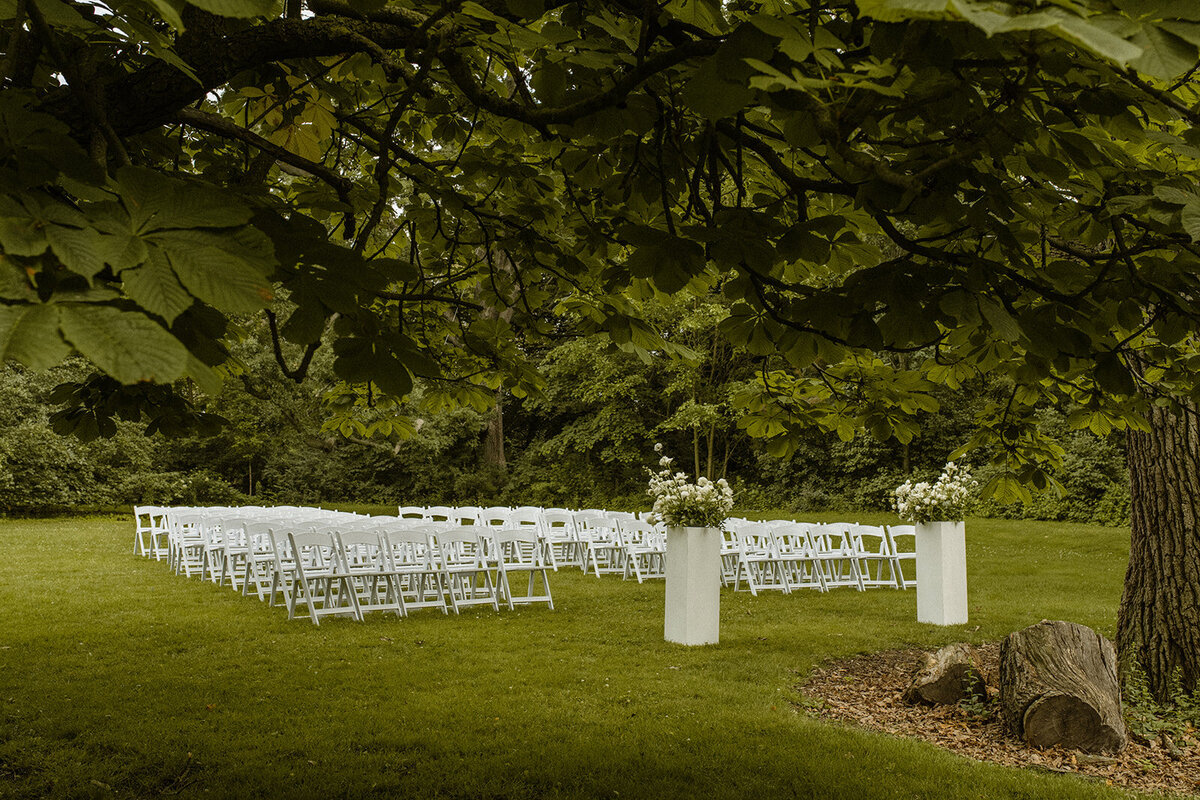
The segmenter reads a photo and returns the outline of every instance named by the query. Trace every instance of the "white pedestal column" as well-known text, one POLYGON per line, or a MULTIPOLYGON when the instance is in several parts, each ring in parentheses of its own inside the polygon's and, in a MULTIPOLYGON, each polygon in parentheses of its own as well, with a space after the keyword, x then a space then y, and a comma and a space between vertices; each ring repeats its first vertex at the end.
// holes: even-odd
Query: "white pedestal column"
POLYGON ((960 520, 916 523, 917 618, 919 622, 946 625, 965 624, 968 620, 965 535, 965 523, 960 520))
POLYGON ((719 608, 721 567, 720 552, 722 534, 719 528, 668 528, 666 549, 665 628, 665 641, 689 645, 717 644, 719 636, 719 608))

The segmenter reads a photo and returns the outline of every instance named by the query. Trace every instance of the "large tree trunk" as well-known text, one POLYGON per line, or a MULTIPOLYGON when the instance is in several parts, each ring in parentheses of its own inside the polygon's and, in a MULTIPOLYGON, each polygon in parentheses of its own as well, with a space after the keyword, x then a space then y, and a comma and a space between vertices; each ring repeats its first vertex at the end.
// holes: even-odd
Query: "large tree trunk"
POLYGON ((485 465, 497 467, 502 470, 506 469, 506 460, 504 442, 503 415, 502 395, 497 390, 495 409, 489 420, 488 427, 482 453, 482 461, 485 465))
POLYGON ((1123 669, 1136 665, 1145 671, 1152 694, 1162 703, 1168 699, 1174 674, 1178 676, 1183 690, 1190 692, 1200 687, 1200 487, 1200 418, 1191 403, 1180 413, 1156 406, 1149 409, 1150 432, 1129 432, 1128 455, 1131 478, 1131 549, 1119 614, 1117 644, 1123 669))

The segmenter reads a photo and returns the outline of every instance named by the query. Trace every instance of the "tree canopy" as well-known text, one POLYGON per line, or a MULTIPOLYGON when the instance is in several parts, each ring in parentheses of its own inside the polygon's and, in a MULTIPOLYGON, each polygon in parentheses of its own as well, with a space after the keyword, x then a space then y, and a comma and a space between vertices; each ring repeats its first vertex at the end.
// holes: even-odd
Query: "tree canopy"
MULTIPOLYGON (((301 380, 317 347, 331 346, 344 388, 335 407, 351 427, 357 409, 408 394, 415 378, 430 382, 425 401, 490 406, 497 386, 527 394, 542 384, 527 356, 531 340, 600 332, 631 352, 681 354, 640 310, 657 293, 722 294, 734 303, 723 334, 762 360, 757 386, 738 395, 745 428, 784 452, 795 445, 797 424, 910 439, 913 412, 937 407, 929 389, 984 372, 1008 375, 1013 394, 981 415, 973 445, 1001 445, 1001 495, 1047 482, 1042 466, 1060 451, 1037 433, 1033 409, 1042 398, 1068 394, 1081 406, 1072 423, 1098 432, 1144 423, 1137 388, 1192 392, 1200 197, 1194 185, 1200 10, 1173 0, 984 3, 965 0, 861 0, 854 2, 371 2, 225 0, 94 3, 8 0, 0 132, 0 337, 6 358, 41 368, 76 350, 98 367, 97 378, 66 392, 60 430, 111 431, 112 417, 147 414, 165 431, 196 422, 184 391, 159 388, 186 377, 206 392, 237 367, 227 348, 240 314, 266 313, 283 373, 301 380), (934 351, 913 370, 874 357, 873 351, 934 351)), ((376 418, 372 433, 401 434, 405 421, 376 418)))

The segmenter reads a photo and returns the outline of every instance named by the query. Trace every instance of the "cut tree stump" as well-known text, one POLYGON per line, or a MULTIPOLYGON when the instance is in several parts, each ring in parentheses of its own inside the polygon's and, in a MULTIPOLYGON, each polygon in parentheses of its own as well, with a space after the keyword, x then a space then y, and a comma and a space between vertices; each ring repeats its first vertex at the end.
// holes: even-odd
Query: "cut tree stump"
POLYGON ((980 658, 973 647, 965 643, 955 643, 944 647, 933 654, 925 654, 924 660, 903 695, 904 703, 936 705, 941 704, 955 704, 964 699, 986 699, 987 693, 980 658))
POLYGON ((1039 748, 1060 745, 1090 753, 1117 753, 1125 747, 1127 738, 1121 710, 1116 654, 1112 643, 1088 627, 1074 623, 1046 620, 1010 635, 1002 643, 1000 655, 999 700, 1002 718, 1017 735, 1039 748))

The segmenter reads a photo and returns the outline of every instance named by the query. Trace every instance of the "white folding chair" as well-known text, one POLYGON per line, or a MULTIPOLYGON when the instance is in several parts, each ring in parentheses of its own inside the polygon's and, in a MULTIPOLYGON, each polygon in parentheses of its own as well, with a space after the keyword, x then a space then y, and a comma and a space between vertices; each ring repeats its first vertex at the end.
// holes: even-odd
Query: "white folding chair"
POLYGON ((827 590, 824 580, 824 570, 816 558, 807 525, 788 521, 781 521, 780 524, 770 525, 781 561, 786 571, 789 589, 804 588, 815 588, 821 591, 827 590))
POLYGON ((617 534, 619 543, 623 550, 624 575, 627 580, 632 575, 640 583, 649 578, 665 578, 665 534, 647 522, 635 520, 624 520, 619 522, 617 534))
POLYGON ((451 517, 448 521, 458 526, 480 525, 479 518, 483 510, 477 506, 463 506, 455 509, 451 517))
POLYGON ((288 613, 289 619, 296 618, 297 607, 302 599, 313 625, 319 625, 323 616, 349 616, 357 620, 362 619, 348 567, 342 561, 332 533, 326 530, 310 530, 305 532, 289 532, 287 536, 294 559, 295 567, 289 594, 288 613))
POLYGON ((342 563, 346 565, 357 597, 357 604, 360 616, 371 611, 391 612, 401 617, 407 615, 401 582, 401 573, 390 569, 385 557, 385 549, 378 523, 370 523, 363 525, 343 527, 335 532, 335 542, 340 552, 342 563))
POLYGON ((167 516, 170 554, 169 565, 174 572, 190 577, 194 574, 198 575, 203 571, 205 538, 201 526, 204 516, 203 510, 195 508, 171 509, 167 516))
POLYGON ((814 558, 823 571, 823 583, 828 588, 851 586, 862 591, 864 587, 849 532, 849 525, 845 523, 832 523, 821 525, 808 525, 808 532, 812 545, 814 558))
POLYGON ((488 508, 481 509, 478 516, 478 525, 496 530, 500 530, 508 526, 509 517, 512 513, 512 509, 508 507, 493 506, 488 508))
MULTIPOLYGON (((543 537, 543 541, 547 541, 544 532, 543 517, 544 513, 540 507, 524 506, 513 510, 509 514, 504 528, 513 527, 531 528, 538 531, 543 537)), ((557 571, 557 561, 553 550, 551 547, 547 552, 547 558, 551 569, 557 571)))
POLYGON ((495 583, 500 600, 506 603, 511 611, 518 604, 547 603, 550 609, 554 609, 548 577, 549 567, 547 557, 550 546, 541 536, 537 530, 526 526, 503 529, 499 531, 488 531, 482 535, 490 540, 492 552, 496 555, 495 567, 497 575, 495 583), (525 594, 514 595, 512 587, 512 577, 524 573, 527 577, 525 594), (541 576, 542 593, 537 593, 537 575, 541 576))
POLYGON ((455 510, 447 506, 430 506, 425 509, 424 518, 426 522, 435 523, 452 523, 452 518, 455 510))
POLYGON ((162 527, 161 522, 164 510, 157 506, 133 506, 135 521, 134 553, 143 557, 159 559, 156 534, 162 527))
POLYGON ((894 526, 885 526, 890 548, 896 565, 898 584, 901 589, 915 588, 917 584, 915 566, 917 557, 915 544, 916 536, 914 525, 896 525, 894 526), (906 576, 903 568, 904 564, 909 562, 913 564, 906 576))
POLYGON ((891 551, 890 544, 885 528, 858 524, 846 526, 857 565, 860 583, 863 588, 886 586, 900 589, 899 564, 891 551))
POLYGON ((565 511, 547 510, 541 514, 542 532, 551 549, 553 559, 552 566, 556 571, 558 566, 573 566, 582 567, 584 562, 584 549, 577 534, 573 515, 565 511))
POLYGON ((457 615, 462 607, 474 605, 490 605, 495 610, 499 610, 497 590, 492 578, 484 544, 480 538, 481 526, 461 526, 429 534, 429 545, 434 565, 441 572, 452 609, 457 615))
POLYGON ((434 563, 429 545, 429 536, 446 526, 428 523, 417 527, 386 524, 380 526, 385 571, 394 576, 406 612, 422 608, 436 608, 447 614, 442 573, 434 563))
POLYGON ((598 578, 604 574, 624 574, 623 550, 617 536, 618 523, 606 515, 579 513, 575 517, 576 530, 584 549, 583 572, 592 570, 598 578))
POLYGON ((738 559, 739 565, 734 584, 735 591, 739 589, 742 579, 746 581, 749 590, 754 597, 762 590, 776 590, 786 594, 791 592, 787 571, 787 561, 780 553, 772 531, 769 527, 760 523, 748 523, 736 527, 735 532, 739 546, 738 559))

